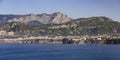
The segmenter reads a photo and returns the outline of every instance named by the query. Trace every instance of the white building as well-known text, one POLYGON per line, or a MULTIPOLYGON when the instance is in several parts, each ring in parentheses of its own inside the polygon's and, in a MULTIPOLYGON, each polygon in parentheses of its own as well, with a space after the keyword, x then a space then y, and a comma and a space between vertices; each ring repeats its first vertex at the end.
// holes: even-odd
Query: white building
POLYGON ((11 32, 8 32, 8 36, 14 36, 14 32, 13 31, 9 31, 11 32))
POLYGON ((0 31, 0 36, 6 36, 7 35, 7 31, 3 30, 0 31))

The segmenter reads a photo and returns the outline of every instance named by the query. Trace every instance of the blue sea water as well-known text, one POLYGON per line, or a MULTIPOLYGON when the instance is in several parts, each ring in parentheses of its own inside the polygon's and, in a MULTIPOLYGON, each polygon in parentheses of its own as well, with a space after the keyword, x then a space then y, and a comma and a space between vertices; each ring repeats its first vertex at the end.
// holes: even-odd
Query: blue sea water
POLYGON ((69 44, 0 44, 0 60, 120 60, 120 45, 94 45, 96 44, 90 45, 85 45, 69 44))

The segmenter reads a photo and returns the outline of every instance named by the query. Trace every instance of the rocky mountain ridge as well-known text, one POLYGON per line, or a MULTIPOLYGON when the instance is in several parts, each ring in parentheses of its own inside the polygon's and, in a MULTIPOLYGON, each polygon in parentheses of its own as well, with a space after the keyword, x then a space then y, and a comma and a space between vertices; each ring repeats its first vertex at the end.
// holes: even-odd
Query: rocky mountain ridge
MULTIPOLYGON (((12 31, 16 34, 14 35, 21 36, 69 36, 67 35, 73 36, 88 35, 95 35, 110 34, 116 34, 120 33, 120 22, 114 21, 111 19, 107 17, 102 16, 100 17, 96 17, 84 18, 80 18, 69 21, 64 23, 58 24, 44 24, 38 25, 39 23, 36 25, 31 25, 33 26, 24 23, 18 22, 8 22, 10 23, 0 25, 0 30, 4 30, 9 32, 12 31)), ((31 21, 30 24, 32 24, 31 21)), ((36 22, 38 21, 33 21, 36 22)))
POLYGON ((47 14, 46 13, 40 14, 34 14, 20 15, 11 15, 13 14, 7 15, 0 15, 0 24, 3 24, 9 22, 16 22, 14 21, 19 22, 20 22, 28 24, 30 23, 37 24, 35 23, 39 24, 37 23, 44 24, 48 24, 52 23, 55 24, 59 24, 67 22, 73 20, 71 18, 64 14, 60 12, 55 12, 57 13, 47 14))

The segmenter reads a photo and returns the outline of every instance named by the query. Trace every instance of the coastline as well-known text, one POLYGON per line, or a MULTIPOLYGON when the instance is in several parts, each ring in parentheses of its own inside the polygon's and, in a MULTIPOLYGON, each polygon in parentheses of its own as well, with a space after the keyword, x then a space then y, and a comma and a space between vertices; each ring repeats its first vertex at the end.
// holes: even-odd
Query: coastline
POLYGON ((48 36, 41 36, 35 37, 31 36, 33 37, 29 37, 21 38, 23 37, 15 38, 4 38, 0 39, 0 43, 20 43, 29 44, 27 43, 31 44, 33 43, 37 44, 35 43, 40 44, 38 43, 43 44, 120 44, 120 36, 118 35, 119 36, 105 35, 101 35, 97 36, 56 36, 52 37, 48 36))

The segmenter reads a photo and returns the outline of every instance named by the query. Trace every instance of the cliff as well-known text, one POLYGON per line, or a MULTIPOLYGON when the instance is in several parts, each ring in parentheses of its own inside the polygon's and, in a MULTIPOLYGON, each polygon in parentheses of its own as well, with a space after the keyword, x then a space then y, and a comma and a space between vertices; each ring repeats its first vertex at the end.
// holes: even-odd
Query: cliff
POLYGON ((89 35, 94 35, 111 34, 115 34, 120 33, 120 22, 115 21, 107 17, 103 16, 95 17, 83 18, 73 19, 69 17, 65 14, 58 12, 51 14, 42 13, 44 14, 35 14, 19 15, 11 15, 13 14, 7 15, 0 15, 0 31, 3 30, 7 32, 11 32, 11 31, 13 32, 15 36, 47 36, 45 35, 49 36, 53 35, 54 36, 66 36, 70 35, 72 36, 89 35))
POLYGON ((32 23, 33 24, 37 24, 35 23, 39 24, 37 23, 42 24, 48 24, 52 23, 55 24, 59 24, 67 22, 73 20, 65 14, 58 12, 55 13, 51 14, 42 13, 44 14, 34 14, 20 15, 12 15, 14 14, 6 15, 0 15, 0 24, 3 24, 9 22, 19 22, 28 24, 32 23))

